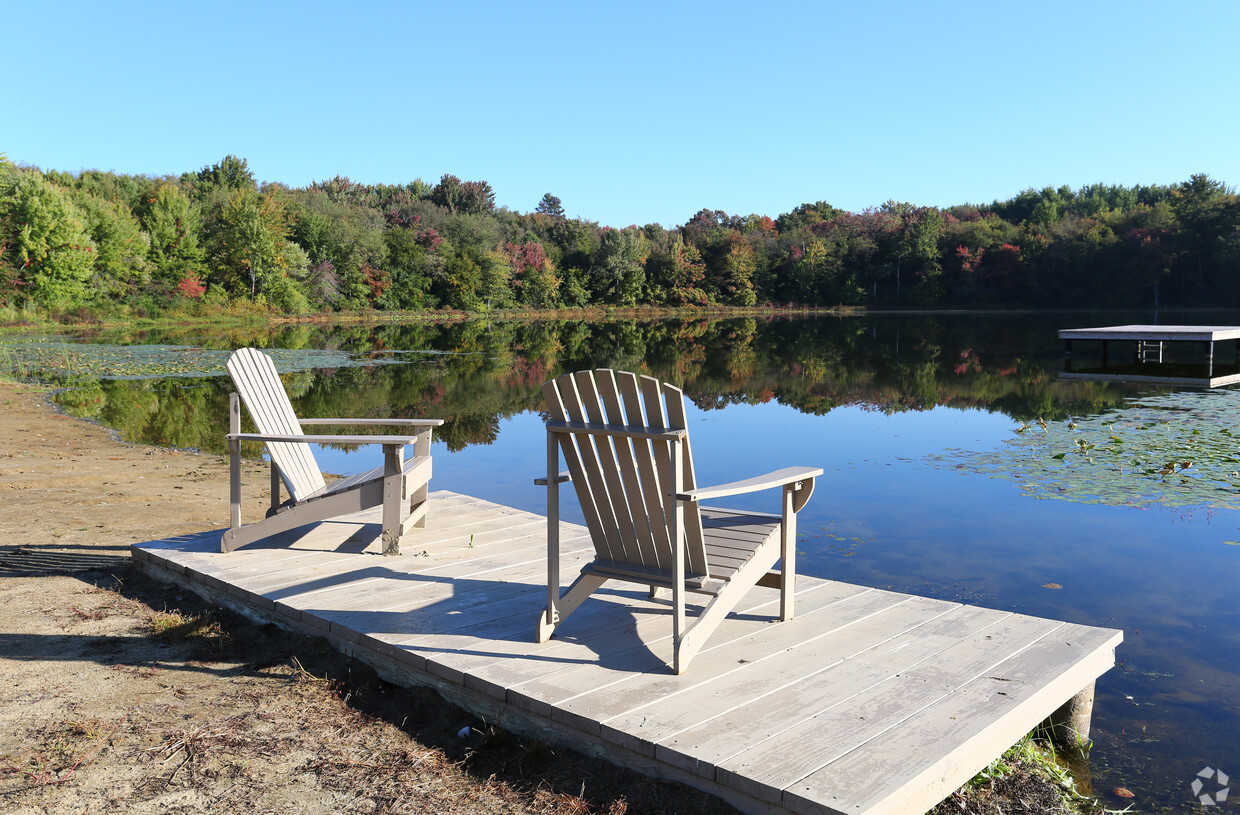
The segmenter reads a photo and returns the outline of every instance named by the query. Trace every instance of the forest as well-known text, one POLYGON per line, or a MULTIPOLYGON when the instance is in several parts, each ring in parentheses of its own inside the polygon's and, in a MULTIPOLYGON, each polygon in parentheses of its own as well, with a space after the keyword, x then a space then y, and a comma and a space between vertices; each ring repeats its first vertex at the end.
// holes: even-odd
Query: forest
POLYGON ((257 309, 274 313, 449 310, 472 312, 593 306, 744 307, 784 306, 887 308, 1090 308, 1239 306, 1240 297, 1240 199, 1232 188, 1201 173, 1175 185, 1027 189, 1005 201, 938 208, 893 201, 857 213, 838 209, 826 202, 805 203, 775 217, 703 209, 674 229, 655 224, 617 228, 567 216, 561 200, 549 192, 527 213, 496 206, 491 184, 445 175, 436 183, 361 184, 340 176, 301 188, 257 182, 245 159, 230 155, 195 172, 159 177, 88 170, 72 173, 18 165, 0 153, 0 305, 12 319, 34 311, 65 319, 103 313, 140 318, 170 313, 207 315, 257 309))

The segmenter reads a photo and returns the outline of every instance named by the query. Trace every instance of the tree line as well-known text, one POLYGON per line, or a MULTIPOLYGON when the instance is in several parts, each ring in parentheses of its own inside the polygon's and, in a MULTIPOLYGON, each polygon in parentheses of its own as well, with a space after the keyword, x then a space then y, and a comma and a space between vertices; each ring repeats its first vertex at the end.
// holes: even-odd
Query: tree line
POLYGON ((1234 190, 1202 173, 1176 185, 1027 189, 1007 201, 940 208, 891 201, 855 214, 819 200, 775 217, 702 209, 681 226, 610 227, 566 215, 561 200, 548 192, 529 213, 498 207, 490 184, 445 174, 438 183, 362 184, 340 177, 298 188, 256 181, 245 159, 231 155, 196 172, 160 177, 86 171, 75 174, 15 165, 0 154, 0 306, 63 312, 79 309, 115 309, 139 315, 171 309, 228 308, 250 303, 286 313, 371 309, 386 310, 549 308, 595 305, 752 306, 771 304, 883 307, 990 306, 1063 307, 1240 306, 1240 200, 1234 190))

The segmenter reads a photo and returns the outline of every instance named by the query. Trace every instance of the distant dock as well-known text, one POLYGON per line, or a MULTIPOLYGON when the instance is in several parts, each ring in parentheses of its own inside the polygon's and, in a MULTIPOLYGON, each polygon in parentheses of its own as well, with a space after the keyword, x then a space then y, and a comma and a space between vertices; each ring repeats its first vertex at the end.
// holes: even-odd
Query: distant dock
POLYGON ((1146 325, 1125 325, 1093 328, 1060 329, 1057 336, 1065 342, 1065 363, 1060 379, 1137 382, 1205 387, 1219 387, 1240 382, 1240 326, 1146 325), (1074 368, 1074 342, 1081 340, 1101 343, 1101 365, 1074 368), (1133 354, 1118 362, 1113 358, 1112 343, 1132 344, 1133 354), (1216 345, 1223 342, 1233 342, 1231 353, 1221 358, 1216 354, 1216 345))

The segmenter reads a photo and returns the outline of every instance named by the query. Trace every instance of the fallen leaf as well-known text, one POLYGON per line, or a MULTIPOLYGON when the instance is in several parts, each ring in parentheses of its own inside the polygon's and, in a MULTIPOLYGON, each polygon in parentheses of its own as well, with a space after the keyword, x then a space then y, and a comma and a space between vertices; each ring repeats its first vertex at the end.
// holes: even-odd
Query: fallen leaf
POLYGON ((1051 582, 1049 583, 1043 584, 1042 588, 1051 589, 1063 589, 1061 584, 1051 582))
POLYGON ((1126 788, 1120 787, 1114 789, 1113 792, 1116 796, 1129 799, 1135 798, 1135 794, 1126 788))

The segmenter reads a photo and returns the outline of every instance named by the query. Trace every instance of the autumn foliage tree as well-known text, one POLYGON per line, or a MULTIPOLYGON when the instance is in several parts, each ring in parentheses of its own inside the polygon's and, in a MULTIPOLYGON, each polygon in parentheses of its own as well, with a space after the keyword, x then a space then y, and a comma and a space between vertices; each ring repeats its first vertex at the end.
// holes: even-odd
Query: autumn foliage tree
POLYGON ((560 198, 548 192, 526 213, 498 207, 491 184, 444 173, 437 183, 368 184, 339 175, 298 189, 258 181, 245 159, 233 155, 181 176, 133 176, 93 170, 71 173, 22 167, 0 158, 0 303, 56 311, 85 307, 158 309, 203 299, 205 308, 244 303, 248 308, 284 311, 545 308, 597 304, 687 307, 798 303, 814 306, 914 307, 955 306, 1218 306, 1240 299, 1240 202, 1233 189, 1202 173, 1172 186, 1099 184, 1024 189, 1005 201, 940 208, 893 200, 853 213, 818 199, 777 215, 701 208, 679 226, 614 227, 567 216, 560 198))

